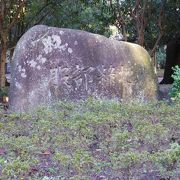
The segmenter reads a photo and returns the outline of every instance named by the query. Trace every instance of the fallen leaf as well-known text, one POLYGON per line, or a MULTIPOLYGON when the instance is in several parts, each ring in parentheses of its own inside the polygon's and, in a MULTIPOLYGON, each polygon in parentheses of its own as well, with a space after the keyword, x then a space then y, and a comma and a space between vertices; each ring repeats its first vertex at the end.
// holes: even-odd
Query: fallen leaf
POLYGON ((4 155, 5 153, 5 149, 4 148, 0 148, 0 155, 4 155))
POLYGON ((38 168, 34 167, 33 166, 30 170, 30 173, 34 173, 38 171, 38 168))
POLYGON ((43 155, 50 155, 51 153, 51 152, 47 150, 43 152, 43 155))

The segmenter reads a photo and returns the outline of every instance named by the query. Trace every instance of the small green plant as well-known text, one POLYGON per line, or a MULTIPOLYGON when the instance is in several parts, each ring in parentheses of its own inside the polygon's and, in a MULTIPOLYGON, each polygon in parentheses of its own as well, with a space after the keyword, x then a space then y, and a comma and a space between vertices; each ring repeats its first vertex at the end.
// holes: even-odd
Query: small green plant
POLYGON ((172 100, 176 100, 180 99, 180 67, 178 66, 176 66, 173 68, 174 72, 172 76, 174 80, 173 85, 171 90, 170 95, 172 99, 172 100))

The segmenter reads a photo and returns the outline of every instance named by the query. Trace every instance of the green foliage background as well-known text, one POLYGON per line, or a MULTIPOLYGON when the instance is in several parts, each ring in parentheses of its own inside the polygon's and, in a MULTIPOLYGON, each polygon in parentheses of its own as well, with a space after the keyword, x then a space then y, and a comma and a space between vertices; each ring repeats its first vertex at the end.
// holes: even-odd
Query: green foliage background
POLYGON ((171 88, 170 96, 171 96, 173 100, 180 100, 180 67, 178 66, 177 66, 173 68, 174 72, 174 74, 172 76, 174 80, 172 90, 171 88))
MULTIPOLYGON (((37 0, 30 0, 26 9, 26 12, 23 21, 25 25, 25 31, 29 28, 36 24, 45 24, 51 26, 70 28, 79 29, 108 36, 110 35, 109 26, 110 25, 116 24, 118 14, 121 13, 124 18, 124 20, 129 40, 135 39, 137 35, 136 28, 136 24, 134 20, 131 16, 132 11, 135 5, 135 0, 129 0, 121 1, 120 4, 113 0, 111 6, 108 0, 103 0, 49 0, 45 1, 37 0)), ((180 11, 178 8, 180 4, 178 0, 154 0, 152 1, 148 1, 148 10, 145 16, 148 22, 148 24, 145 30, 145 46, 147 50, 152 49, 155 42, 159 34, 159 30, 157 26, 160 8, 162 3, 164 3, 164 8, 163 29, 164 33, 161 42, 160 40, 160 45, 166 44, 173 37, 178 33, 180 24, 180 11)))

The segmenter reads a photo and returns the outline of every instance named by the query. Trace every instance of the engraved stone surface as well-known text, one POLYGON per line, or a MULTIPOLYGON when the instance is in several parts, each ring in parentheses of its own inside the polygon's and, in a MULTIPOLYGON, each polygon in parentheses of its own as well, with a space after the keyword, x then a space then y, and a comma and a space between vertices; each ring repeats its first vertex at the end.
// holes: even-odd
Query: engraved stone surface
POLYGON ((55 101, 60 100, 72 100, 74 101, 86 99, 91 96, 99 98, 116 98, 128 100, 129 99, 134 99, 151 100, 156 98, 157 88, 155 76, 151 65, 150 58, 146 50, 138 45, 109 39, 103 36, 78 30, 67 29, 50 27, 42 25, 39 25, 32 28, 27 32, 23 36, 19 41, 13 55, 13 72, 10 90, 10 109, 14 111, 25 111, 36 108, 38 105, 45 104, 50 104, 55 101))

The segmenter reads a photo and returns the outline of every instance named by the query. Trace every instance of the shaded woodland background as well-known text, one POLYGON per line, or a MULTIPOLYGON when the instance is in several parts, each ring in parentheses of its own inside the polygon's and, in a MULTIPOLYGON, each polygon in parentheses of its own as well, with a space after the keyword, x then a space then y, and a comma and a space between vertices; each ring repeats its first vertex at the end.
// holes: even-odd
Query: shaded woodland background
POLYGON ((163 66, 165 57, 163 56, 165 51, 164 46, 169 41, 177 37, 180 31, 179 29, 180 25, 180 4, 178 0, 122 0, 46 0, 0 0, 0 88, 5 87, 6 82, 5 75, 6 59, 7 50, 11 50, 9 56, 12 57, 13 51, 20 37, 31 27, 38 24, 44 24, 49 26, 53 26, 67 28, 79 29, 103 35, 109 37, 112 33, 109 27, 111 25, 115 25, 123 36, 123 40, 137 43, 146 48, 154 60, 154 64, 158 55, 159 66, 163 66))

